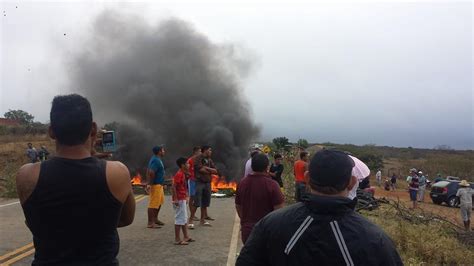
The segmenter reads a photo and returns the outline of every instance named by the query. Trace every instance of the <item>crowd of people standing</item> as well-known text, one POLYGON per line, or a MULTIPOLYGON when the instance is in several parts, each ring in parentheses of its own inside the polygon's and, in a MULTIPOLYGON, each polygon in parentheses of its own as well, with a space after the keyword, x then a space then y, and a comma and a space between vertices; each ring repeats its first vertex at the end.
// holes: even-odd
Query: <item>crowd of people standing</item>
MULTIPOLYGON (((208 227, 212 226, 209 221, 215 220, 208 215, 208 208, 211 202, 211 185, 212 175, 219 174, 212 159, 212 147, 206 145, 201 147, 197 146, 193 148, 193 153, 189 158, 181 157, 176 160, 178 171, 173 177, 172 194, 172 202, 175 215, 175 245, 187 245, 195 240, 189 237, 187 229, 195 229, 194 221, 199 221, 199 225, 208 227), (195 216, 198 208, 200 208, 200 219, 195 216), (180 238, 180 231, 183 231, 183 239, 180 238), (189 216, 188 213, 188 205, 189 207, 189 216)), ((165 154, 165 148, 162 146, 155 146, 152 150, 153 154, 149 161, 147 171, 147 180, 146 191, 149 195, 148 216, 148 228, 153 229, 160 228, 165 224, 157 218, 161 208, 165 200, 164 194, 165 170, 162 160, 165 154)))
POLYGON ((26 155, 30 163, 34 163, 47 160, 50 153, 49 152, 44 145, 41 146, 39 150, 38 151, 35 147, 34 148, 32 143, 28 143, 27 146, 26 155))

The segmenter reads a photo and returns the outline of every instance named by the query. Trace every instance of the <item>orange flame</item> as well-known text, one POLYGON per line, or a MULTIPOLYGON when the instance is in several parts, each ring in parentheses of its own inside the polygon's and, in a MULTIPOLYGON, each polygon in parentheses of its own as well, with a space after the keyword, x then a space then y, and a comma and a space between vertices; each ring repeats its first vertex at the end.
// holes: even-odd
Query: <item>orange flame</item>
POLYGON ((132 185, 141 185, 142 183, 142 178, 140 174, 138 172, 137 175, 134 176, 131 180, 132 185))
POLYGON ((236 191, 237 187, 237 183, 232 181, 233 182, 226 182, 225 177, 220 177, 216 175, 212 175, 211 186, 212 193, 213 192, 218 192, 219 189, 231 189, 234 191, 236 191))

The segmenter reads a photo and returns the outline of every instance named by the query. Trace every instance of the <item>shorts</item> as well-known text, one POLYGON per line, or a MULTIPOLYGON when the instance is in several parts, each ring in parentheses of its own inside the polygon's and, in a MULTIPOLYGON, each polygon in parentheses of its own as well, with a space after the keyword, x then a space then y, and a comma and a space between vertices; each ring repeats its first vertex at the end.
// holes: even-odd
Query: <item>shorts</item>
POLYGON ((208 207, 210 206, 211 194, 211 184, 209 183, 204 183, 197 181, 196 184, 196 189, 194 197, 194 201, 193 203, 195 207, 208 207))
POLYGON ((195 195, 196 191, 196 181, 194 180, 189 179, 188 182, 188 193, 190 197, 193 197, 195 195))
POLYGON ((162 185, 158 184, 151 186, 149 198, 149 203, 148 208, 154 209, 158 209, 164 202, 164 190, 162 185))
POLYGON ((411 202, 412 201, 417 201, 417 192, 419 191, 410 189, 409 192, 411 202))
POLYGON ((187 213, 186 200, 180 200, 178 201, 178 205, 177 207, 174 203, 173 206, 173 208, 175 212, 175 225, 186 225, 188 218, 187 213))
POLYGON ((467 221, 470 220, 472 209, 472 205, 467 205, 469 206, 463 206, 460 208, 461 212, 461 217, 463 221, 467 221))

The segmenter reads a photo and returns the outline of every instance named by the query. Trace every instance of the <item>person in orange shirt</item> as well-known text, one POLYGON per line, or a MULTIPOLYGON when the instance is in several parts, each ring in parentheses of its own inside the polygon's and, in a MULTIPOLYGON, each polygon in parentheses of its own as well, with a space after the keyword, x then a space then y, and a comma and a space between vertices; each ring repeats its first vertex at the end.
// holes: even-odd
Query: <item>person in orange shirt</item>
POLYGON ((294 165, 295 185, 295 200, 300 202, 303 198, 306 190, 305 173, 307 171, 308 165, 307 161, 308 163, 309 156, 308 152, 304 151, 300 153, 300 160, 296 161, 294 165))

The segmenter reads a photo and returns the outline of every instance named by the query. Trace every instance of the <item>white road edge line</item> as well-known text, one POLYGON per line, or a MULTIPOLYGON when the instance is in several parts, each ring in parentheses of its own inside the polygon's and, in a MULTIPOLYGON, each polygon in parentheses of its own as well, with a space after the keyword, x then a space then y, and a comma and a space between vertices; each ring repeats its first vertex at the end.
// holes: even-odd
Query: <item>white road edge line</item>
POLYGON ((229 249, 228 257, 226 265, 229 266, 234 266, 236 262, 236 258, 237 250, 239 235, 240 224, 240 220, 237 213, 235 213, 235 217, 234 222, 232 236, 229 249))
POLYGON ((4 207, 16 204, 21 203, 18 201, 16 202, 10 203, 2 205, 0 205, 0 209, 2 207, 4 207))

